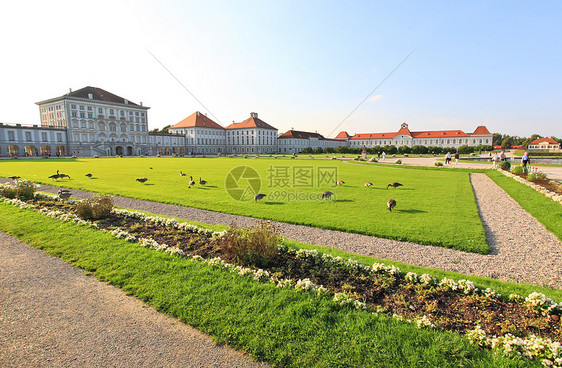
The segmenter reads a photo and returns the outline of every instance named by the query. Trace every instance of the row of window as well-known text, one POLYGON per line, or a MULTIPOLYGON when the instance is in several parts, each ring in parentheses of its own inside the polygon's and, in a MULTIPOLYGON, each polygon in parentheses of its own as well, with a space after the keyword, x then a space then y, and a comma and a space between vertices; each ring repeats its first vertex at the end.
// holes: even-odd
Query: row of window
MULTIPOLYGON (((206 130, 197 130, 197 134, 212 136, 224 136, 225 130, 211 129, 206 130)), ((256 130, 226 130, 226 134, 230 136, 237 135, 237 136, 244 135, 256 135, 256 130)), ((276 132, 269 130, 263 131, 261 130, 257 130, 258 136, 264 135, 265 136, 276 136, 276 132)), ((173 129, 173 131, 182 134, 187 134, 194 135, 194 129, 183 129, 179 130, 173 129)))
MULTIPOLYGON (((412 144, 415 145, 419 145, 423 144, 426 145, 437 144, 435 145, 444 144, 469 144, 469 139, 458 139, 458 143, 456 139, 441 139, 441 142, 439 139, 433 140, 428 140, 420 141, 414 140, 412 144)), ((380 141, 364 140, 360 141, 356 140, 352 140, 351 143, 352 146, 373 145, 395 145, 399 144, 404 145, 404 141, 378 140, 380 141)), ((472 139, 473 144, 479 143, 480 144, 489 144, 489 139, 472 139)))
MULTIPOLYGON (((26 130, 25 135, 25 141, 29 142, 33 142, 32 132, 26 130)), ((7 131, 8 135, 8 141, 15 141, 15 131, 7 131)), ((48 133, 46 132, 41 132, 41 141, 43 142, 47 142, 48 140, 48 133)), ((58 132, 57 131, 56 136, 57 142, 62 142, 62 133, 58 132)))
MULTIPOLYGON (((125 116, 128 112, 128 115, 140 116, 144 117, 145 113, 143 112, 123 110, 118 109, 116 110, 112 108, 109 108, 109 115, 111 115, 115 116, 115 111, 119 112, 119 116, 125 116)), ((87 109, 88 111, 92 111, 94 110, 92 106, 89 106, 79 105, 79 110, 83 111, 87 109)), ((98 107, 98 112, 99 114, 103 114, 105 108, 98 107)), ((72 111, 77 109, 77 105, 72 103, 71 107, 72 111)))
MULTIPOLYGON (((119 126, 120 131, 124 132, 128 131, 133 132, 146 132, 146 125, 130 124, 128 130, 126 124, 121 123, 119 126)), ((83 121, 80 122, 76 121, 72 121, 72 128, 92 129, 96 129, 94 127, 94 122, 90 121, 89 122, 83 121)), ((108 123, 109 131, 117 131, 117 123, 108 123)), ((99 131, 106 131, 106 124, 102 122, 97 123, 99 131)))

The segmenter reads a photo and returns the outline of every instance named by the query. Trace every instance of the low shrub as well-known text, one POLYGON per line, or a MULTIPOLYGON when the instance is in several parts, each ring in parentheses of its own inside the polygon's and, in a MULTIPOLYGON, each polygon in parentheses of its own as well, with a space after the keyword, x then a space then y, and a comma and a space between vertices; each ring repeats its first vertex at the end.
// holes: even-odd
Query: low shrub
POLYGON ((401 159, 399 159, 395 161, 395 164, 402 164, 402 163, 401 159))
POLYGON ((98 158, 100 156, 96 155, 91 156, 94 158, 98 158))
POLYGON ((442 167, 444 165, 442 164, 444 163, 438 161, 434 162, 434 165, 438 167, 442 167))
POLYGON ((222 239, 220 244, 221 248, 227 256, 246 266, 252 265, 260 267, 267 265, 269 261, 274 255, 278 253, 278 245, 279 239, 278 230, 269 222, 263 221, 252 228, 238 228, 233 225, 222 239))
POLYGON ((524 168, 521 166, 515 166, 511 168, 511 172, 514 174, 524 174, 525 172, 524 168))
POLYGON ((409 157, 409 154, 405 153, 404 156, 405 157, 409 157))
POLYGON ((547 176, 544 173, 540 172, 535 172, 530 174, 525 178, 529 181, 547 180, 547 176))
POLYGON ((3 185, 5 186, 0 186, 0 196, 2 196, 10 199, 14 199, 16 196, 16 192, 14 187, 7 185, 3 185))
POLYGON ((37 187, 35 183, 25 180, 18 180, 14 186, 16 194, 16 198, 22 200, 28 200, 33 199, 35 192, 37 187))
POLYGON ((72 155, 72 156, 70 157, 74 159, 78 157, 76 155, 72 155))
POLYGON ((76 206, 76 214, 81 218, 85 220, 93 220, 105 218, 109 217, 110 214, 113 208, 113 203, 111 197, 99 197, 78 202, 76 206))
POLYGON ((509 171, 511 167, 511 164, 507 161, 501 161, 499 165, 500 169, 507 171, 509 171))
POLYGON ((0 195, 8 198, 12 199, 16 198, 23 201, 33 199, 37 186, 35 183, 25 180, 18 180, 12 184, 0 185, 0 195))
POLYGON ((376 158, 373 157, 368 160, 370 162, 378 162, 376 158))

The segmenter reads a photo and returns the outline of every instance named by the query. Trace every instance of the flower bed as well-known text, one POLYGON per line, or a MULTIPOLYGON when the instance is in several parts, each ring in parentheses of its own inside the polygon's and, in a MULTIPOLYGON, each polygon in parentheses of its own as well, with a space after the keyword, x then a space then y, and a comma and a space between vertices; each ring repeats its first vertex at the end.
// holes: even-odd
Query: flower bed
POLYGON ((532 182, 525 179, 524 177, 517 175, 505 170, 498 169, 501 173, 518 181, 523 184, 524 184, 541 193, 547 197, 558 203, 562 205, 562 194, 559 194, 554 191, 547 189, 550 188, 554 188, 554 184, 550 183, 550 181, 546 180, 541 181, 537 182, 532 182))
POLYGON ((465 334, 470 341, 481 346, 491 348, 503 354, 524 356, 543 359, 543 363, 558 366, 562 365, 559 348, 562 341, 561 323, 562 305, 555 302, 538 293, 533 293, 525 298, 517 295, 503 296, 490 289, 480 290, 469 280, 456 281, 446 278, 438 280, 427 274, 403 273, 396 267, 377 263, 372 266, 363 265, 353 260, 320 253, 314 250, 297 250, 280 244, 277 252, 262 269, 239 264, 221 252, 221 240, 226 232, 216 232, 173 220, 125 210, 114 210, 111 217, 93 222, 80 219, 74 213, 74 204, 57 201, 50 195, 37 195, 34 200, 25 202, 15 199, 2 198, 3 201, 27 209, 34 209, 46 215, 108 231, 114 236, 142 246, 189 258, 196 262, 203 262, 226 271, 246 275, 256 281, 273 283, 279 287, 288 287, 330 298, 337 304, 384 314, 396 319, 414 323, 420 328, 436 328, 465 334))

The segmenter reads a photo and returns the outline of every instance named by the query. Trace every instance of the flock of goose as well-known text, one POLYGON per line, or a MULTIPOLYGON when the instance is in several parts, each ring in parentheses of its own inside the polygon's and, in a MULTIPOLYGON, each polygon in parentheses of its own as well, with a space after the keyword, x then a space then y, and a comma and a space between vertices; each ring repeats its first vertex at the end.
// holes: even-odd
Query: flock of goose
MULTIPOLYGON (((396 202, 393 198, 387 201, 387 210, 392 211, 396 206, 396 202)), ((329 199, 336 194, 330 191, 325 191, 322 195, 321 199, 329 199)), ((258 202, 266 196, 266 194, 259 193, 254 196, 254 202, 258 202)), ((398 182, 394 182, 387 185, 386 190, 390 187, 396 188, 404 185, 398 182)), ((340 186, 346 183, 342 180, 339 180, 335 183, 340 186)), ((364 186, 367 188, 373 185, 371 182, 365 182, 364 186)))
MULTIPOLYGON (((58 196, 62 199, 67 199, 71 196, 71 192, 65 188, 58 191, 58 196)), ((70 179, 69 175, 61 173, 57 169, 57 173, 48 177, 55 180, 66 178, 70 179)), ((393 198, 387 201, 387 210, 392 211, 396 206, 396 202, 393 198)), ((321 199, 329 199, 336 194, 330 191, 325 191, 322 195, 321 199)), ((265 198, 267 194, 259 193, 254 196, 254 201, 258 202, 265 198)), ((390 187, 396 188, 404 185, 395 181, 387 185, 386 190, 390 187)), ((191 175, 188 184, 188 188, 193 187, 196 183, 191 175)), ((145 183, 149 179, 146 177, 136 178, 137 182, 145 183)), ((204 187, 208 182, 200 177, 198 183, 204 187)), ((344 180, 339 180, 335 183, 339 186, 345 184, 344 180)), ((22 179, 19 176, 10 176, 9 179, 13 180, 22 179)), ((367 188, 373 185, 371 182, 365 182, 364 185, 367 188)), ((94 176, 90 173, 84 175, 90 178, 94 176)), ((180 176, 185 176, 187 175, 180 170, 180 176)), ((148 168, 152 170, 152 167, 148 168)))

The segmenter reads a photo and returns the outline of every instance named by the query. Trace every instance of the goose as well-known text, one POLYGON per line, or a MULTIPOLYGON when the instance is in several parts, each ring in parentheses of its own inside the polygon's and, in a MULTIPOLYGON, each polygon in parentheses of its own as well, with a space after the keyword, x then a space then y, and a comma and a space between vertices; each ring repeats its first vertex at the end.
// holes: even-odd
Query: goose
POLYGON ((85 176, 91 178, 93 175, 90 173, 86 174, 85 175, 85 176))
POLYGON ((180 172, 180 176, 186 176, 186 174, 181 171, 180 172))
POLYGON ((201 178, 200 176, 199 184, 204 185, 202 186, 206 185, 207 181, 201 179, 201 178))
POLYGON ((387 190, 388 188, 388 187, 392 187, 395 188, 400 186, 404 186, 403 185, 397 182, 393 182, 393 183, 387 185, 387 190))
POLYGON ((365 185, 365 187, 369 187, 373 185, 372 184, 371 182, 367 182, 363 185, 365 185))
POLYGON ((70 179, 70 176, 66 174, 59 174, 60 179, 61 178, 65 178, 65 177, 69 179, 70 179))
POLYGON ((254 200, 255 202, 259 201, 265 197, 266 197, 266 194, 261 194, 259 193, 254 196, 254 200))
POLYGON ((142 183, 145 183, 148 179, 145 177, 141 177, 143 178, 137 178, 136 181, 138 181, 142 183))
POLYGON ((8 178, 14 181, 18 179, 22 179, 21 178, 20 176, 12 176, 8 177, 8 178))
POLYGON ((59 170, 57 170, 57 173, 53 175, 52 175, 48 177, 54 180, 58 180, 60 177, 59 170))
POLYGON ((392 199, 390 199, 387 203, 387 207, 389 211, 393 211, 392 210, 396 205, 396 201, 392 199))
POLYGON ((335 194, 329 191, 327 191, 322 194, 322 199, 330 199, 332 195, 333 195, 335 194))
POLYGON ((343 185, 345 182, 343 180, 339 180, 335 183, 338 185, 343 185))
POLYGON ((68 190, 59 190, 57 193, 59 198, 63 200, 70 198, 71 194, 72 193, 68 190))
POLYGON ((195 185, 195 181, 194 181, 192 176, 190 176, 190 179, 189 184, 188 182, 190 189, 191 187, 191 186, 195 185))

